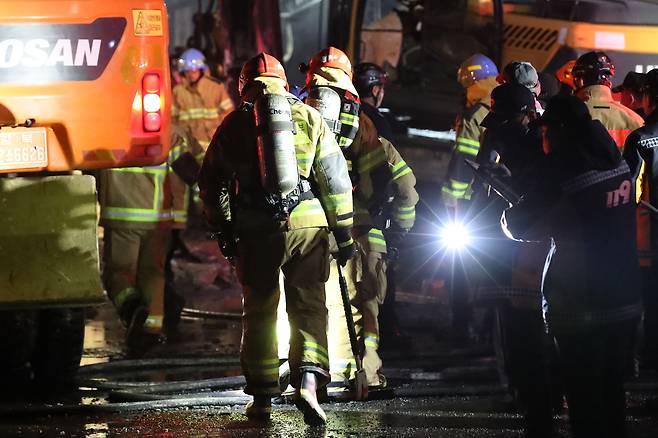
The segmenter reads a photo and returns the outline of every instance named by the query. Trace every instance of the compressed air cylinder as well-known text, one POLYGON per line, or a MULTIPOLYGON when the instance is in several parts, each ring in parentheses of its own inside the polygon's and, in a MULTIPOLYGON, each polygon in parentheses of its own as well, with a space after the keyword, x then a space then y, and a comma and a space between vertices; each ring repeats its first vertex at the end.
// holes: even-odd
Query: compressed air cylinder
POLYGON ((285 96, 272 94, 261 96, 255 103, 254 110, 255 121, 258 131, 257 143, 260 175, 262 187, 268 192, 284 198, 298 186, 299 180, 299 175, 295 149, 294 130, 290 104, 285 96))
POLYGON ((338 93, 329 87, 323 86, 321 87, 315 87, 311 88, 305 101, 306 104, 316 109, 323 117, 334 134, 339 134, 341 129, 340 119, 341 107, 341 99, 338 93))

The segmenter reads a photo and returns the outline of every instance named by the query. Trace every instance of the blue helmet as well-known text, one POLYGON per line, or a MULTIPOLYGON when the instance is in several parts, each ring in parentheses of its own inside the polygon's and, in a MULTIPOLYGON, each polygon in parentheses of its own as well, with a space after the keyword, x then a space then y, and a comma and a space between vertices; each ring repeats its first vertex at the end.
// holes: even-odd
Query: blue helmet
POLYGON ((193 70, 199 70, 208 68, 205 62, 205 57, 202 52, 197 49, 193 48, 189 48, 184 51, 181 55, 177 62, 179 71, 182 72, 193 70))
POLYGON ((498 75, 498 70, 494 62, 489 58, 483 54, 477 53, 465 60, 459 67, 457 75, 457 79, 461 86, 465 88, 469 87, 478 81, 489 77, 498 75))

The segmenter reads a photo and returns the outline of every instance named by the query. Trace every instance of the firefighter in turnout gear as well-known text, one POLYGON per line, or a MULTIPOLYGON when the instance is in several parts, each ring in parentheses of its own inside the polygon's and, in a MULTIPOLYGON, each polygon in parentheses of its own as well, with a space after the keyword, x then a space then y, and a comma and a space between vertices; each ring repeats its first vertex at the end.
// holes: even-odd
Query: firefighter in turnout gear
POLYGON ((497 66, 486 56, 479 54, 475 54, 463 62, 458 71, 458 81, 465 91, 465 104, 463 110, 456 123, 456 141, 449 167, 447 180, 442 189, 443 200, 446 207, 457 209, 459 201, 470 199, 471 192, 472 172, 464 163, 464 159, 473 159, 477 156, 480 145, 480 137, 484 129, 480 124, 489 111, 491 91, 498 85, 496 78, 498 74, 497 66))
MULTIPOLYGON (((471 169, 464 163, 465 158, 473 160, 477 157, 480 147, 480 138, 484 130, 481 124, 490 109, 491 92, 498 84, 497 80, 498 70, 493 61, 481 54, 475 54, 464 61, 458 69, 457 80, 465 91, 465 104, 456 124, 456 142, 448 169, 447 178, 442 187, 442 198, 446 210, 447 222, 468 223, 476 213, 470 210, 473 174, 471 169)), ((452 338, 457 341, 467 340, 470 336, 469 320, 471 311, 469 302, 473 287, 471 277, 467 275, 463 262, 470 262, 467 260, 453 260, 450 285, 450 295, 452 318, 452 338)))
MULTIPOLYGON (((379 107, 383 102, 388 75, 384 69, 373 63, 360 63, 354 67, 353 82, 361 100, 361 109, 372 121, 377 131, 377 135, 388 141, 382 142, 387 155, 387 160, 392 169, 396 169, 391 175, 391 182, 395 191, 389 200, 400 205, 385 204, 374 220, 385 226, 388 220, 391 226, 385 230, 387 256, 386 271, 386 284, 381 286, 386 288, 378 291, 378 296, 385 301, 381 305, 379 320, 381 327, 379 334, 391 340, 401 340, 399 325, 395 309, 395 295, 396 289, 395 270, 399 247, 406 234, 412 227, 415 221, 415 204, 418 200, 418 196, 415 190, 415 177, 398 152, 390 142, 393 138, 392 128, 385 117, 379 112, 379 107)), ((355 217, 355 225, 358 221, 360 217, 355 217)), ((363 216, 367 223, 367 217, 363 216)))
MULTIPOLYGON (((359 247, 358 257, 349 263, 346 270, 354 319, 359 337, 359 343, 363 351, 363 365, 370 387, 385 387, 385 377, 379 372, 382 362, 377 351, 379 347, 379 326, 378 321, 379 307, 384 301, 386 289, 386 223, 391 216, 396 230, 403 234, 412 227, 415 219, 415 205, 418 200, 413 173, 389 141, 378 136, 375 126, 367 115, 359 111, 360 103, 358 94, 352 82, 352 68, 348 57, 338 49, 330 47, 319 52, 311 59, 307 73, 305 88, 308 92, 307 104, 318 108, 333 130, 347 160, 350 169, 354 193, 355 219, 354 235, 359 247), (331 123, 339 119, 339 124, 331 123)), ((337 281, 330 281, 328 291, 329 320, 331 337, 330 342, 330 357, 332 364, 332 377, 341 383, 354 377, 355 361, 348 337, 344 312, 341 304, 337 281)))
MULTIPOLYGON (((640 91, 644 113, 647 114, 646 125, 636 130, 627 137, 623 154, 635 178, 639 177, 643 164, 646 170, 646 177, 642 195, 642 199, 653 205, 658 205, 658 155, 656 149, 658 142, 658 69, 653 69, 642 78, 644 85, 640 91)), ((658 233, 653 232, 649 237, 649 249, 644 258, 653 262, 648 266, 643 266, 644 341, 641 357, 644 364, 653 368, 658 368, 658 295, 655 288, 658 278, 656 265, 653 261, 658 253, 658 233)), ((655 214, 651 214, 643 208, 652 230, 658 229, 658 219, 655 214)))
POLYGON ((528 183, 524 199, 504 213, 502 223, 515 238, 533 241, 551 239, 551 250, 546 260, 542 290, 546 303, 546 319, 550 333, 554 336, 561 364, 560 370, 564 381, 571 425, 575 437, 626 438, 624 376, 629 359, 636 326, 642 311, 640 300, 640 279, 635 238, 635 210, 633 178, 614 141, 600 122, 591 118, 585 105, 575 96, 556 96, 549 103, 540 121, 547 154, 545 162, 528 183))
POLYGON ((327 314, 324 285, 329 275, 329 231, 332 231, 338 246, 338 261, 343 264, 353 255, 354 245, 351 235, 353 216, 351 189, 347 165, 332 133, 318 112, 289 93, 284 70, 280 63, 269 55, 261 53, 244 64, 240 75, 239 90, 243 103, 239 109, 229 114, 215 134, 205 157, 199 177, 199 184, 208 222, 220 235, 220 246, 225 256, 235 261, 239 278, 243 285, 243 332, 241 348, 242 369, 247 380, 246 392, 254 397, 245 410, 249 417, 270 418, 271 397, 279 395, 276 323, 279 298, 279 274, 283 271, 286 302, 291 332, 289 357, 292 385, 295 389, 295 401, 309 424, 324 424, 327 418, 318 403, 316 393, 329 382, 329 361, 327 349, 327 314))
MULTIPOLYGON (((135 346, 143 333, 161 336, 164 314, 165 261, 170 241, 172 226, 176 212, 171 182, 172 170, 166 162, 159 166, 120 168, 101 170, 99 174, 99 200, 101 207, 100 225, 104 227, 104 283, 109 296, 127 329, 127 339, 130 346, 135 346)), ((170 159, 182 148, 186 147, 185 138, 178 129, 173 129, 170 152, 170 159)))
POLYGON ((234 109, 233 103, 223 84, 214 78, 209 76, 205 58, 199 50, 191 48, 184 51, 178 61, 178 69, 183 75, 183 81, 173 88, 172 120, 181 126, 189 128, 192 134, 205 150, 208 146, 213 134, 226 115, 234 109))
POLYGON ((643 118, 630 109, 613 99, 611 89, 612 83, 611 79, 615 74, 615 68, 610 58, 603 52, 589 52, 584 54, 577 59, 572 71, 577 96, 586 104, 593 119, 601 121, 619 148, 623 148, 626 138, 630 133, 644 124, 643 118))

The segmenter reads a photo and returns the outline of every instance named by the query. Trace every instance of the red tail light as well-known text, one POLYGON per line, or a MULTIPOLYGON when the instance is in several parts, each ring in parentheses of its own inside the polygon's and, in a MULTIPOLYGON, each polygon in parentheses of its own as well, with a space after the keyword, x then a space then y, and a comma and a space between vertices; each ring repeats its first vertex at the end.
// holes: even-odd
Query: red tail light
POLYGON ((143 77, 142 84, 142 99, 143 121, 143 127, 146 132, 156 132, 160 130, 162 126, 161 105, 161 84, 160 75, 153 73, 148 73, 143 77))

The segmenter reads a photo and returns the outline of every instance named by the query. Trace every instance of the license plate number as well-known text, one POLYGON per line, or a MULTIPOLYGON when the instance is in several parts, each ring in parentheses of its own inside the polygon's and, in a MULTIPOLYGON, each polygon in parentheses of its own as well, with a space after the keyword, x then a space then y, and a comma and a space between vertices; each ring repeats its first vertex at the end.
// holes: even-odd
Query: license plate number
POLYGON ((0 170, 41 168, 48 166, 47 135, 45 128, 2 128, 0 131, 0 170))

